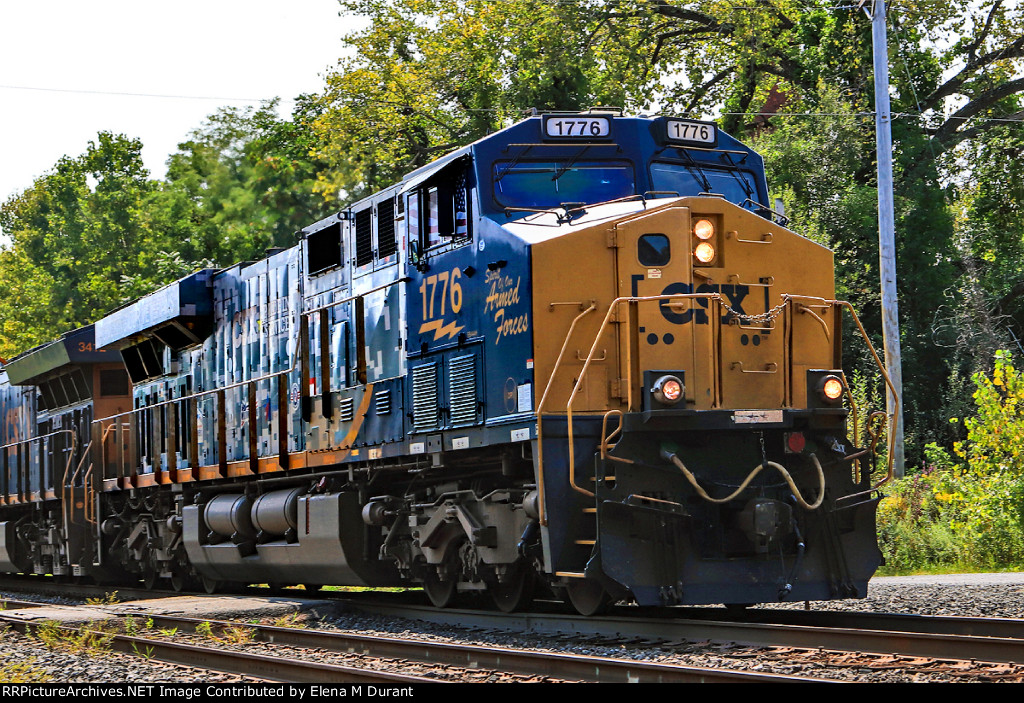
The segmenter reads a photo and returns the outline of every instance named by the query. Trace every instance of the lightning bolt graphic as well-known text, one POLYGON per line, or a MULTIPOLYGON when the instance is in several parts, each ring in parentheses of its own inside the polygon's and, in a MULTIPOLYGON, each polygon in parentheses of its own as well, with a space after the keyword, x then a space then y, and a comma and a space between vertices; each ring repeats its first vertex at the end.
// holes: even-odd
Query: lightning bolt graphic
POLYGON ((434 331, 434 341, 437 341, 446 335, 449 340, 461 331, 464 327, 458 325, 457 321, 452 321, 447 324, 442 326, 443 319, 439 319, 421 324, 419 331, 420 334, 431 331, 434 331))

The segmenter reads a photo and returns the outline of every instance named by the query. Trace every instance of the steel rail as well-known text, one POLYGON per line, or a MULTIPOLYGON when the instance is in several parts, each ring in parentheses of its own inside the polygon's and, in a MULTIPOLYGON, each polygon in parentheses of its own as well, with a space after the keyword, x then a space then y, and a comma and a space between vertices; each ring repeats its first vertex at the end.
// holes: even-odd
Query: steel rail
MULTIPOLYGON (((838 627, 826 620, 834 613, 816 613, 820 618, 817 624, 804 624, 703 619, 673 616, 673 609, 641 610, 630 616, 621 615, 630 607, 619 608, 612 616, 592 617, 535 612, 506 615, 490 612, 463 610, 438 610, 416 606, 389 606, 352 600, 347 601, 356 608, 370 612, 453 625, 498 628, 545 634, 569 634, 601 637, 613 632, 622 637, 639 638, 655 641, 709 641, 759 647, 788 647, 944 659, 998 663, 1024 663, 1024 620, 1016 628, 1005 618, 992 631, 997 634, 964 634, 938 631, 942 626, 973 627, 976 632, 985 632, 985 618, 969 618, 970 623, 948 618, 943 623, 927 620, 930 616, 890 616, 871 614, 858 625, 852 613, 841 614, 838 627), (881 629, 887 625, 898 629, 881 629)), ((793 619, 800 611, 773 611, 771 618, 780 612, 788 612, 793 619)))
MULTIPOLYGON (((408 684, 442 683, 437 679, 303 660, 285 658, 242 651, 177 643, 168 640, 154 639, 98 631, 113 651, 153 660, 207 670, 238 674, 275 682, 302 683, 365 683, 408 684)), ((35 630, 45 621, 29 623, 0 613, 0 620, 25 633, 35 630)), ((90 629, 86 623, 78 626, 60 625, 59 630, 72 633, 90 629)))
MULTIPOLYGON (((507 615, 495 612, 458 609, 440 610, 420 605, 400 605, 351 594, 336 601, 363 611, 464 627, 469 626, 545 634, 569 634, 579 636, 637 638, 651 642, 709 641, 730 642, 759 647, 791 647, 907 656, 998 663, 1024 663, 1024 621, 1020 619, 773 609, 752 609, 744 612, 744 622, 724 619, 730 616, 720 608, 671 608, 655 609, 621 606, 611 616, 590 618, 541 611, 547 604, 539 602, 534 612, 507 615)), ((291 628, 264 628, 265 636, 281 643, 291 637, 306 637, 310 631, 291 628)), ((162 622, 162 615, 145 613, 139 606, 124 603, 103 607, 108 610, 127 605, 135 616, 153 617, 154 622, 162 622)), ((473 659, 465 653, 452 662, 487 661, 487 647, 473 659)), ((439 656, 446 648, 430 641, 427 645, 434 656, 439 656)), ((347 634, 352 648, 366 646, 359 637, 347 634)), ((331 648, 324 643, 295 645, 331 648)), ((393 655, 414 659, 407 652, 393 655)), ((148 598, 157 594, 142 591, 148 598)))
POLYGON ((392 658, 525 675, 550 677, 597 683, 661 683, 740 682, 775 683, 824 682, 820 679, 742 671, 703 668, 583 655, 533 651, 412 639, 381 637, 341 632, 206 620, 173 616, 151 615, 154 625, 185 627, 193 630, 203 623, 209 623, 213 629, 249 629, 258 641, 275 644, 384 658, 392 658))
MULTIPOLYGON (((825 679, 725 669, 717 669, 563 653, 543 652, 422 640, 385 637, 339 632, 221 621, 133 611, 121 614, 148 621, 150 627, 195 632, 201 625, 215 632, 249 632, 252 637, 242 637, 245 641, 416 663, 424 665, 440 665, 525 676, 596 683, 836 683, 825 679)), ((355 682, 424 683, 438 680, 260 654, 236 650, 225 650, 129 635, 110 635, 108 631, 99 630, 114 650, 166 662, 287 682, 351 683, 355 682)), ((0 620, 24 631, 39 627, 46 619, 27 620, 12 613, 0 613, 0 620)), ((104 604, 97 613, 109 622, 124 622, 119 617, 110 615, 122 604, 104 604)), ((70 632, 90 629, 90 621, 64 626, 60 628, 70 632)))

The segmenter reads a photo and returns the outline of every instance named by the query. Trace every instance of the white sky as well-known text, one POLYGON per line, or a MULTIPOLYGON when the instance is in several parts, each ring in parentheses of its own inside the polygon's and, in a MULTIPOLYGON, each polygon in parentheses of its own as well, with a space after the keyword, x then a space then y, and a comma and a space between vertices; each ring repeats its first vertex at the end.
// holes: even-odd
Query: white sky
POLYGON ((295 95, 321 90, 324 72, 342 56, 340 37, 357 26, 355 19, 339 17, 337 0, 182 0, 160 3, 141 0, 0 0, 0 202, 25 189, 64 155, 78 156, 102 129, 142 139, 145 164, 154 177, 163 177, 167 157, 208 114, 227 104, 241 106, 257 103, 232 101, 227 98, 262 99, 281 96, 283 112, 289 115, 295 95), (100 93, 138 93, 162 95, 211 97, 216 99, 133 97, 100 93))

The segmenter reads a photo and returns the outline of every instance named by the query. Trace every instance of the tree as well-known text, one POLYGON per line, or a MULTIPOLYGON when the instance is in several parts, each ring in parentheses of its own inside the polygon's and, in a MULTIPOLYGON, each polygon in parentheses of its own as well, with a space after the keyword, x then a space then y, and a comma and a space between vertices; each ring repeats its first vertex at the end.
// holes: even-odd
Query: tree
POLYGON ((527 109, 578 110, 597 105, 640 106, 634 102, 641 95, 645 105, 653 94, 655 72, 634 73, 620 50, 622 35, 637 31, 636 21, 644 16, 612 18, 601 0, 570 2, 461 0, 342 0, 343 12, 368 16, 369 28, 344 37, 356 53, 329 75, 322 99, 323 112, 314 125, 324 145, 322 155, 333 167, 322 175, 319 189, 352 200, 396 181, 404 174, 509 123, 527 109))
POLYGON ((154 203, 160 219, 181 244, 178 250, 185 259, 213 261, 222 266, 262 257, 268 247, 294 245, 296 231, 320 218, 327 206, 323 197, 314 192, 314 183, 324 164, 311 155, 317 145, 310 125, 317 113, 317 104, 308 96, 299 96, 291 121, 277 117, 277 100, 267 101, 257 109, 222 108, 191 134, 169 159, 167 180, 159 186, 154 203))
POLYGON ((156 186, 141 162, 141 141, 102 131, 80 157, 63 157, 50 172, 36 180, 32 187, 4 203, 0 210, 0 225, 11 241, 0 250, 0 355, 7 356, 52 339, 57 334, 95 320, 124 301, 123 278, 136 279, 132 294, 147 292, 166 281, 154 278, 156 261, 174 244, 160 237, 160 230, 151 219, 147 206, 156 186))

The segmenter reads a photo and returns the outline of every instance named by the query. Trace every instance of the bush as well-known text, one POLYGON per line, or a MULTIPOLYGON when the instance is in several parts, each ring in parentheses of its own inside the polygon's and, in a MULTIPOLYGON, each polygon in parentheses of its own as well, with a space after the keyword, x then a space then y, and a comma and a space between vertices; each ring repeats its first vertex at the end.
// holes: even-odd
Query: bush
POLYGON ((933 443, 926 446, 926 468, 889 485, 878 512, 879 542, 887 561, 887 571, 899 572, 946 567, 974 569, 1009 568, 1024 564, 1024 387, 1024 375, 1015 369, 1008 352, 999 352, 991 378, 979 372, 973 378, 976 388, 973 398, 977 413, 964 421, 968 440, 954 445, 955 456, 966 463, 961 464, 943 448, 933 443))
POLYGON ((934 470, 927 470, 893 482, 887 487, 886 496, 880 503, 878 511, 878 525, 879 545, 886 558, 886 570, 892 572, 904 572, 943 566, 952 567, 959 565, 961 556, 956 533, 936 496, 935 488, 937 481, 934 470))

